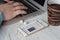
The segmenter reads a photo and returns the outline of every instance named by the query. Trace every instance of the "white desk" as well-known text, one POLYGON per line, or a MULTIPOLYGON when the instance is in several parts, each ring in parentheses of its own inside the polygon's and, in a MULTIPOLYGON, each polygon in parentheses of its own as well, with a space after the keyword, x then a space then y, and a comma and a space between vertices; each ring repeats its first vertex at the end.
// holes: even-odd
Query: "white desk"
MULTIPOLYGON (((60 26, 59 27, 52 27, 52 26, 50 26, 47 28, 46 29, 40 31, 34 34, 27 37, 22 36, 21 34, 17 33, 17 27, 18 27, 19 22, 12 23, 12 21, 8 23, 6 23, 5 25, 3 25, 2 29, 0 30, 0 40, 60 40, 60 26), (12 24, 11 23, 12 23, 12 24), (18 36, 19 35, 19 36, 18 36)), ((45 21, 47 21, 46 18, 47 17, 46 13, 42 14, 42 17, 45 21)), ((18 20, 16 20, 17 21, 20 19, 18 18, 18 20)))

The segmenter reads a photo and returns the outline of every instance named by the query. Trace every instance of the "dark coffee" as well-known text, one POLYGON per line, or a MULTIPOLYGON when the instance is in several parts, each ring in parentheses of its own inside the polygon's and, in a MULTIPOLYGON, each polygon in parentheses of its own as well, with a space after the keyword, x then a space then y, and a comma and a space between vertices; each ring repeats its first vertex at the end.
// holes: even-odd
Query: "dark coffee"
POLYGON ((49 5, 48 3, 48 23, 51 25, 56 26, 60 25, 60 5, 58 4, 51 4, 49 5))

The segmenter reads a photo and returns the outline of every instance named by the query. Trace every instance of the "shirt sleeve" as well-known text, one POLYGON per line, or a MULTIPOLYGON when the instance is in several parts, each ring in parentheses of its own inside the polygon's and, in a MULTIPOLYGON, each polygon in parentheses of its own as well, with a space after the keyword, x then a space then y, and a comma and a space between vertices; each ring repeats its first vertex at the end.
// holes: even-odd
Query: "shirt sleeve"
POLYGON ((0 26, 3 20, 3 14, 4 13, 0 12, 0 26))

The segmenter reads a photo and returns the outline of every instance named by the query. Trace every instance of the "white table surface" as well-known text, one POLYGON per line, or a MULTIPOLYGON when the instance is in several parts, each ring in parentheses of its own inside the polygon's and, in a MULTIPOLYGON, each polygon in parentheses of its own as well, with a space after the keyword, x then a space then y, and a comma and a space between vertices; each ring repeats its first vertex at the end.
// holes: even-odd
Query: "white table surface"
MULTIPOLYGON (((19 23, 19 22, 12 23, 11 21, 2 26, 2 28, 0 30, 0 40, 60 40, 60 26, 55 27, 51 26, 50 25, 47 29, 46 27, 45 29, 35 33, 36 34, 33 34, 27 37, 22 36, 20 32, 19 34, 17 30, 19 23)), ((47 20, 46 19, 47 15, 46 14, 48 13, 44 13, 43 12, 42 17, 46 22, 47 20)), ((17 20, 19 20, 18 18, 17 20)))

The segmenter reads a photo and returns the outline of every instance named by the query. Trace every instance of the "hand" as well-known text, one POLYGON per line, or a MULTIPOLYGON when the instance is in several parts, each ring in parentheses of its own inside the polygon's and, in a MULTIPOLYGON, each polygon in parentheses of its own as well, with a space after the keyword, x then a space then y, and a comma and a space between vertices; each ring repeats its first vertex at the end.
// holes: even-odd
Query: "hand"
POLYGON ((1 4, 0 7, 0 11, 4 12, 3 13, 4 19, 4 21, 6 21, 10 20, 20 14, 26 14, 26 12, 27 11, 23 10, 28 8, 26 7, 21 3, 11 1, 5 4, 1 4))

